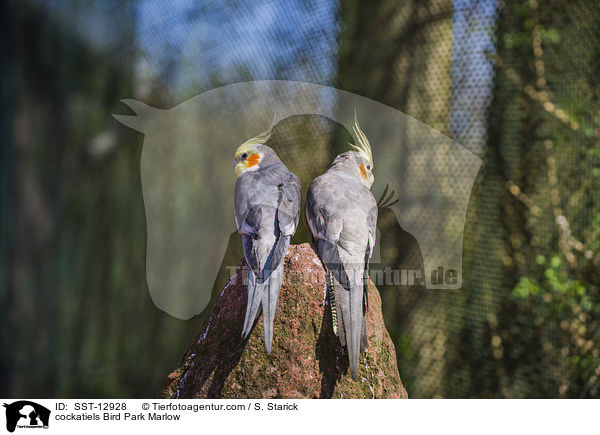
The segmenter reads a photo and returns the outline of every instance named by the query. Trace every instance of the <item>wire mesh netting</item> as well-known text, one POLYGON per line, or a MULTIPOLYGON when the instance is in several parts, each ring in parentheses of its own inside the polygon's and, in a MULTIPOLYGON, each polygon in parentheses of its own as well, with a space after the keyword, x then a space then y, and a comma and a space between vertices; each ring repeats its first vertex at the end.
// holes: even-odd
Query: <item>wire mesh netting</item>
MULTIPOLYGON (((461 290, 430 290, 421 285, 380 285, 386 325, 396 347, 400 374, 410 397, 598 397, 600 390, 600 273, 600 86, 600 7, 597 2, 458 0, 397 1, 331 0, 273 2, 196 2, 6 1, 2 6, 2 136, 7 146, 2 147, 2 232, 0 306, 5 326, 0 333, 0 396, 142 397, 156 394, 211 308, 189 321, 175 319, 155 308, 146 283, 147 224, 139 177, 143 136, 118 124, 109 114, 126 112, 119 99, 134 98, 164 109, 174 107, 205 91, 234 83, 252 80, 296 80, 330 86, 369 98, 406 113, 451 138, 483 159, 467 209, 463 246, 463 284, 461 290)), ((304 188, 352 138, 346 128, 325 117, 306 115, 281 119, 270 142, 300 177, 304 188)), ((427 273, 416 236, 402 228, 389 208, 379 211, 382 264, 373 269, 390 266, 427 273)), ((436 155, 408 168, 426 175, 436 155)), ((221 270, 213 289, 213 303, 228 276, 221 270)), ((223 264, 237 264, 242 251, 229 250, 223 264)), ((306 242, 309 233, 302 227, 293 242, 306 242)), ((229 245, 240 246, 233 235, 229 245)))

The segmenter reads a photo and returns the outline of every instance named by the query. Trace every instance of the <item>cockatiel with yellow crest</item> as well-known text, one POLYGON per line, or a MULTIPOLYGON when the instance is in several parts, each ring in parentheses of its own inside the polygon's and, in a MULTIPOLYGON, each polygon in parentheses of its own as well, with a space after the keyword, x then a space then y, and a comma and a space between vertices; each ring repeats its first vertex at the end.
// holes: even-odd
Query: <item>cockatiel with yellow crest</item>
POLYGON ((335 332, 339 335, 340 343, 348 349, 351 376, 356 380, 360 354, 368 348, 366 317, 368 305, 369 262, 375 245, 377 216, 377 203, 370 190, 374 181, 372 152, 368 139, 359 126, 357 118, 355 117, 354 131, 357 141, 356 145, 350 144, 355 151, 347 151, 337 156, 326 173, 313 180, 306 195, 305 214, 307 223, 312 234, 313 246, 327 270, 327 283, 331 301, 335 332))
POLYGON ((235 152, 234 167, 237 178, 234 195, 235 220, 239 232, 242 236, 244 254, 248 268, 248 292, 247 305, 242 336, 247 337, 262 309, 266 352, 271 353, 273 334, 273 321, 278 309, 278 299, 283 276, 283 261, 289 247, 291 237, 295 232, 299 221, 301 197, 301 186, 298 177, 287 169, 273 149, 265 145, 270 137, 273 126, 267 131, 243 143, 235 152))

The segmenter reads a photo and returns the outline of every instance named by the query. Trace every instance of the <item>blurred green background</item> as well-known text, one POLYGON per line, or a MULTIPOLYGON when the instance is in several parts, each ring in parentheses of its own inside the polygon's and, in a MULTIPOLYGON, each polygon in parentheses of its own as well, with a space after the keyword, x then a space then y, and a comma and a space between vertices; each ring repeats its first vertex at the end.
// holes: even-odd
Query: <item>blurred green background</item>
MULTIPOLYGON (((484 160, 468 208, 464 242, 462 290, 426 290, 420 287, 381 287, 386 325, 396 346, 401 377, 411 397, 600 397, 600 4, 594 1, 435 0, 415 1, 317 0, 256 3, 246 0, 191 2, 70 0, 41 2, 9 0, 0 4, 1 109, 0 210, 0 397, 155 397, 210 310, 188 321, 175 319, 155 308, 148 294, 145 271, 146 225, 139 171, 143 136, 117 123, 110 113, 130 113, 118 100, 131 97, 165 109, 214 87, 246 80, 283 79, 319 83, 363 95, 411 115, 459 142, 484 160)), ((294 137, 326 164, 347 136, 326 119, 286 119, 275 129, 272 146, 294 137)), ((419 269, 422 260, 414 240, 385 209, 380 210, 379 230, 390 236, 382 244, 382 255, 389 263, 419 269)), ((316 169, 289 155, 306 188, 316 169)), ((236 263, 239 253, 223 261, 236 263)))

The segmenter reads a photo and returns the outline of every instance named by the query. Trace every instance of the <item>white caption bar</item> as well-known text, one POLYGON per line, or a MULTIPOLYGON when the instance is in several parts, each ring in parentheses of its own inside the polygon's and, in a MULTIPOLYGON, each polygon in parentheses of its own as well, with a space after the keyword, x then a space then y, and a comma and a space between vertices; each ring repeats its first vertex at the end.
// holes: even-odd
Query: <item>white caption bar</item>
POLYGON ((188 433, 257 433, 261 434, 306 432, 312 430, 322 433, 329 431, 333 433, 402 433, 406 434, 439 433, 482 434, 531 433, 558 434, 587 432, 596 428, 595 417, 600 404, 598 400, 287 400, 172 400, 150 399, 98 400, 4 399, 1 420, 6 429, 20 435, 39 434, 35 429, 43 429, 42 434, 89 434, 124 433, 163 434, 167 431, 191 431, 188 433))

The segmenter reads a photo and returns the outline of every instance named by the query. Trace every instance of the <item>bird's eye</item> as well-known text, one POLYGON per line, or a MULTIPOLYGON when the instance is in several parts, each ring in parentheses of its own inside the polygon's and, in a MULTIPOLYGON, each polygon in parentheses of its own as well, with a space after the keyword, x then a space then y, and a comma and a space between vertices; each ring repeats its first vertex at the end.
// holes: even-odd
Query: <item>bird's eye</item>
POLYGON ((248 157, 248 153, 243 153, 241 156, 242 159, 244 160, 248 157))
POLYGON ((366 168, 367 170, 371 170, 371 165, 367 165, 366 168))

